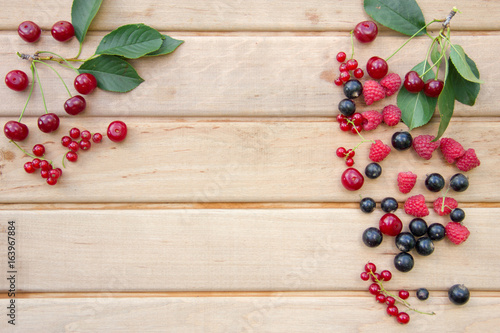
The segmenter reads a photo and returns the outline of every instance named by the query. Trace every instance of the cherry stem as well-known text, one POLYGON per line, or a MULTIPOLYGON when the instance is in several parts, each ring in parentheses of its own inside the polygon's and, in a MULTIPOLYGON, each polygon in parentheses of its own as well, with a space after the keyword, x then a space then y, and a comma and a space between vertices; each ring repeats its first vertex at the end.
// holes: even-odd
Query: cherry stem
POLYGON ((444 29, 445 28, 448 28, 451 20, 455 15, 457 12, 461 12, 455 7, 453 7, 452 11, 451 11, 445 19, 445 20, 442 25, 444 29))
POLYGON ((20 146, 14 141, 10 140, 10 142, 14 144, 18 148, 26 155, 33 158, 37 158, 41 160, 45 160, 51 164, 52 166, 53 162, 51 160, 45 159, 46 158, 36 156, 30 153, 29 153, 20 146))
POLYGON ((351 45, 351 58, 349 59, 353 59, 354 57, 354 40, 353 31, 352 29, 350 33, 351 45))
POLYGON ((30 67, 32 75, 32 83, 28 97, 24 107, 22 111, 18 121, 21 122, 21 120, 27 107, 32 95, 34 89, 35 79, 34 67, 33 62, 30 67))
POLYGON ((428 27, 429 25, 437 22, 441 22, 441 20, 434 19, 428 23, 420 29, 409 38, 408 38, 406 42, 401 45, 395 52, 385 59, 386 62, 401 50, 407 44, 422 31, 428 27))
POLYGON ((77 58, 81 55, 82 49, 82 44, 80 41, 79 45, 79 49, 77 55, 72 59, 79 59, 77 58))
POLYGON ((60 58, 61 59, 55 59, 51 57, 47 57, 38 59, 36 60, 48 60, 55 61, 60 62, 58 63, 64 62, 72 69, 77 73, 79 73, 77 69, 71 65, 69 61, 78 62, 82 62, 85 60, 77 59, 66 59, 63 57, 55 53, 48 51, 39 51, 34 55, 43 54, 50 54, 60 58))
POLYGON ((38 60, 33 60, 34 63, 41 63, 47 66, 54 71, 59 78, 63 84, 71 99, 72 95, 68 87, 61 76, 54 67, 42 61, 38 60))
POLYGON ((35 61, 33 61, 32 64, 34 71, 36 75, 37 80, 41 93, 44 106, 46 114, 48 114, 48 111, 44 94, 43 89, 41 83, 39 74, 35 64, 35 61))

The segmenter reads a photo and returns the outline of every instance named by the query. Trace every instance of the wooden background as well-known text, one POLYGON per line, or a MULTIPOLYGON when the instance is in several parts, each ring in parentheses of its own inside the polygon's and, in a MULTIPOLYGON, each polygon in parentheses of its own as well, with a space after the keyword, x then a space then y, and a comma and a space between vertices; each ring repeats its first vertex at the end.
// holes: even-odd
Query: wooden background
MULTIPOLYGON (((495 245, 500 235, 499 146, 499 119, 498 94, 500 83, 498 53, 500 22, 495 14, 500 12, 499 1, 419 1, 427 20, 444 17, 454 5, 462 11, 452 20, 453 38, 475 60, 485 83, 474 108, 458 104, 447 135, 476 150, 482 165, 469 173, 471 186, 465 193, 451 193, 465 210, 471 238, 458 247, 443 239, 431 257, 416 257, 415 269, 405 274, 394 271, 392 262, 397 250, 390 239, 374 250, 361 244, 361 231, 377 224, 382 211, 364 215, 358 208, 359 194, 380 200, 392 195, 402 202, 408 197, 397 192, 396 173, 410 170, 418 174, 419 182, 411 194, 424 193, 430 205, 438 195, 429 193, 422 184, 426 174, 437 171, 447 178, 459 171, 436 153, 431 161, 420 160, 413 151, 393 152, 383 163, 383 175, 354 193, 344 190, 339 179, 346 165, 334 155, 338 146, 352 147, 359 142, 358 137, 339 131, 335 118, 342 91, 331 84, 339 67, 334 57, 339 50, 350 51, 349 32, 357 22, 367 19, 360 1, 295 1, 105 0, 91 28, 81 57, 91 56, 102 36, 122 24, 143 22, 186 42, 172 55, 133 62, 145 82, 131 93, 117 94, 98 91, 88 97, 88 110, 76 117, 65 116, 62 106, 67 95, 55 74, 39 66, 50 111, 62 116, 60 130, 47 136, 36 129, 36 118, 44 112, 40 94, 37 90, 23 119, 32 131, 22 146, 29 149, 36 143, 44 143, 51 156, 63 157, 59 139, 72 127, 104 132, 110 121, 121 118, 129 125, 129 137, 121 144, 105 143, 81 154, 77 163, 68 165, 59 184, 50 188, 41 178, 24 173, 21 166, 29 159, 4 138, 0 140, 0 268, 6 273, 7 221, 17 221, 17 328, 7 325, 7 281, 1 277, 0 330, 4 332, 349 332, 399 331, 426 332, 494 332, 500 323, 500 254, 495 245), (359 274, 368 260, 395 273, 388 290, 429 288, 432 298, 422 303, 412 295, 409 302, 421 309, 438 313, 433 317, 411 313, 411 324, 401 328, 369 294, 359 274), (454 283, 464 283, 472 290, 472 298, 465 307, 451 305, 445 292, 454 283)), ((29 70, 29 64, 17 58, 15 51, 30 53, 43 48, 70 57, 76 53, 77 41, 62 44, 52 40, 49 30, 54 21, 70 18, 71 1, 0 1, 0 65, 2 76, 12 69, 29 70), (35 20, 44 30, 41 41, 31 46, 17 37, 17 25, 24 20, 35 20)), ((362 65, 373 55, 387 57, 406 39, 382 27, 378 38, 371 45, 356 44, 356 57, 362 65)), ((430 40, 423 38, 404 49, 389 62, 390 70, 402 75, 423 59, 430 40)), ((0 124, 18 118, 28 93, 14 93, 4 86, 0 90, 0 124)), ((394 129, 383 126, 365 136, 388 142, 394 131, 406 128, 402 123, 394 129)), ((357 150, 355 166, 362 170, 368 162, 368 144, 357 150)), ((414 131, 414 135, 437 133, 437 117, 428 125, 414 131)), ((358 101, 360 112, 395 102, 395 96, 369 107, 358 101)), ((432 213, 426 221, 445 223, 449 220, 432 213)), ((61 73, 68 84, 73 81, 73 72, 63 69, 61 73)), ((412 219, 399 208, 398 213, 406 225, 412 219)))

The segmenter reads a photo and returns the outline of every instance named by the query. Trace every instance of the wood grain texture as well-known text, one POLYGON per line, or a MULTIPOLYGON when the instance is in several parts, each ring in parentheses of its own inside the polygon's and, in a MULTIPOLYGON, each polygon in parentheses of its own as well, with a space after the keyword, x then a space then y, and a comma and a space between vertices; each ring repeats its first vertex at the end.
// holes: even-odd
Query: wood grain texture
MULTIPOLYGON (((341 89, 333 85, 333 81, 338 75, 338 63, 335 58, 338 50, 350 50, 350 40, 348 34, 302 36, 260 35, 244 36, 234 35, 211 36, 181 35, 173 33, 172 37, 186 41, 176 52, 168 56, 132 61, 138 72, 146 81, 134 90, 126 94, 108 93, 99 90, 87 97, 87 109, 78 117, 121 116, 250 116, 254 117, 277 116, 334 116, 338 114, 338 103, 344 96, 341 89)), ((492 33, 484 35, 453 35, 453 41, 463 46, 465 50, 476 62, 484 80, 476 105, 472 107, 456 102, 455 116, 498 116, 497 102, 490 97, 500 90, 500 77, 491 69, 500 65, 495 52, 482 52, 491 45, 500 45, 500 35, 492 33)), ((29 45, 21 40, 16 34, 0 33, 0 61, 6 69, 21 69, 29 73, 29 63, 18 59, 16 51, 33 55, 41 46, 64 56, 74 56, 78 48, 76 40, 68 44, 62 44, 45 35, 39 43, 29 45)), ((38 64, 39 70, 49 111, 62 116, 66 114, 62 106, 68 97, 59 79, 48 67, 38 64)), ((421 41, 412 42, 390 61, 390 71, 403 76, 415 65, 420 62, 430 44, 430 39, 424 37, 421 41)), ((356 57, 364 69, 367 60, 374 55, 387 57, 404 42, 405 37, 389 36, 380 38, 370 46, 357 44, 356 57)), ((0 116, 17 117, 26 101, 28 91, 21 93, 5 91, 6 99, 0 105, 0 116)), ((26 112, 27 115, 38 116, 45 112, 38 85, 26 112)), ((376 109, 380 111, 387 104, 396 104, 396 95, 367 107, 361 99, 357 100, 357 111, 376 109)), ((89 36, 89 42, 84 44, 83 59, 92 55, 103 33, 89 36)), ((60 73, 73 92, 72 84, 75 75, 72 70, 61 68, 60 73)))
POLYGON ((435 296, 424 303, 412 298, 411 303, 424 311, 433 311, 437 314, 433 316, 410 313, 411 318, 410 325, 402 327, 396 323, 395 319, 385 315, 384 306, 379 304, 371 297, 364 296, 352 297, 341 296, 335 297, 300 298, 278 296, 270 298, 255 298, 251 297, 237 298, 184 298, 180 297, 168 298, 106 298, 84 299, 19 299, 18 303, 25 313, 25 317, 19 320, 16 330, 6 327, 5 321, 0 321, 0 327, 3 332, 16 332, 22 329, 26 331, 49 332, 172 332, 180 333, 205 332, 217 333, 222 332, 246 333, 253 332, 371 332, 375 331, 392 332, 494 332, 500 321, 497 314, 500 309, 500 299, 496 297, 472 297, 467 306, 459 307, 451 304, 447 297, 435 296))
MULTIPOLYGON (((138 1, 128 0, 105 0, 91 28, 93 30, 111 30, 123 24, 142 22, 164 30, 217 31, 251 30, 308 31, 338 30, 351 31, 356 23, 370 18, 363 11, 362 1, 337 0, 333 1, 312 0, 305 3, 301 1, 284 2, 260 0, 254 1, 232 0, 218 0, 214 1, 192 0, 188 1, 178 0, 167 1, 155 0, 138 1)), ((458 6, 461 12, 453 21, 453 29, 462 30, 494 30, 500 28, 500 24, 492 13, 500 12, 500 4, 496 1, 480 0, 472 2, 466 1, 457 2, 449 0, 440 1, 438 6, 433 0, 418 0, 419 5, 428 21, 438 17, 444 19, 454 6, 458 6)), ((49 30, 55 21, 64 19, 70 20, 71 0, 62 1, 48 0, 41 3, 35 0, 23 1, 23 7, 12 1, 2 0, 0 4, 2 8, 0 15, 0 30, 15 30, 23 19, 35 19, 44 30, 49 30)))
MULTIPOLYGON (((25 203, 27 196, 32 203, 110 202, 290 202, 358 202, 360 194, 373 197, 378 201, 389 195, 403 202, 408 196, 398 192, 396 178, 399 171, 412 171, 418 175, 419 181, 412 194, 424 193, 430 203, 440 196, 426 190, 423 182, 427 174, 438 171, 447 179, 459 171, 454 165, 448 165, 438 150, 430 161, 423 160, 412 150, 401 152, 395 150, 382 163, 383 175, 376 180, 368 180, 360 192, 350 192, 341 187, 340 178, 346 164, 334 154, 338 146, 353 147, 361 141, 357 136, 341 132, 334 120, 324 119, 301 121, 263 120, 259 121, 245 120, 182 119, 172 120, 165 118, 127 118, 129 133, 127 139, 119 144, 108 142, 93 146, 90 151, 80 153, 79 161, 74 164, 67 162, 63 177, 57 187, 50 187, 38 175, 25 173, 21 166, 30 159, 5 139, 0 141, 1 172, 0 203, 25 203)), ((465 148, 474 148, 482 162, 481 166, 467 173, 472 184, 466 192, 449 194, 461 202, 499 202, 500 192, 489 190, 490 184, 500 182, 500 172, 496 167, 500 160, 496 133, 500 127, 495 118, 481 121, 466 118, 451 123, 447 135, 461 142, 465 148), (482 133, 480 137, 470 137, 471 133, 482 133), (484 177, 484 170, 489 170, 488 177, 484 177)), ((56 166, 60 166, 65 150, 60 144, 60 137, 75 125, 82 129, 104 132, 112 118, 79 118, 75 124, 71 119, 64 119, 57 134, 47 135, 35 130, 23 145, 28 151, 36 143, 45 143, 48 157, 54 160, 56 166)), ((403 127, 392 128, 383 126, 372 135, 369 131, 364 134, 367 139, 377 138, 389 144, 392 134, 403 127)), ((357 151, 356 166, 362 171, 368 162, 369 144, 364 144, 357 151)), ((437 132, 437 122, 415 131, 413 135, 437 132)), ((36 118, 27 118, 26 122, 32 129, 36 128, 36 118)))
MULTIPOLYGON (((433 290, 444 290, 456 283, 463 283, 473 290, 500 290, 500 267, 491 264, 500 260, 499 251, 491 251, 483 244, 491 244, 498 238, 500 227, 496 222, 500 209, 467 208, 466 224, 471 232, 471 238, 459 247, 445 240, 436 243, 436 251, 429 258, 415 254, 416 263, 411 273, 399 273, 393 267, 394 256, 398 253, 392 237, 387 237, 381 246, 369 249, 361 242, 361 233, 368 227, 377 225, 382 211, 364 215, 359 209, 339 209, 195 210, 130 210, 126 212, 98 210, 86 211, 0 211, 0 221, 17 220, 18 277, 18 290, 22 292, 109 292, 132 291, 246 291, 366 290, 367 284, 359 279, 359 274, 367 261, 374 261, 380 269, 386 268, 395 272, 388 288, 404 288, 415 289, 424 286, 433 290)), ((429 224, 437 222, 445 224, 448 220, 433 213, 427 220, 429 224)), ((399 212, 401 218, 406 226, 412 218, 399 212)), ((1 240, 4 248, 6 228, 2 227, 1 240)), ((2 290, 7 282, 2 282, 2 290)))

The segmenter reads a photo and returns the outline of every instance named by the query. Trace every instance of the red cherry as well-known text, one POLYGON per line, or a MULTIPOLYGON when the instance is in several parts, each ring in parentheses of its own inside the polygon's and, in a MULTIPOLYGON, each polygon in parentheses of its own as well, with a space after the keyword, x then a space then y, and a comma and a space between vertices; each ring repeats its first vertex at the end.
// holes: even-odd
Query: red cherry
POLYGON ((76 115, 80 113, 84 110, 86 106, 86 102, 84 98, 83 97, 79 95, 75 95, 67 100, 64 105, 64 108, 67 113, 71 115, 76 115))
POLYGON ((382 233, 389 236, 396 236, 401 232, 403 225, 400 219, 394 214, 390 213, 387 213, 381 217, 379 223, 379 228, 382 233))
POLYGON ((48 113, 43 115, 38 118, 38 126, 41 131, 45 133, 49 133, 54 131, 58 129, 60 121, 58 116, 56 114, 52 113, 48 113))
POLYGON ((29 83, 29 81, 28 77, 26 73, 20 70, 13 70, 9 72, 8 72, 5 78, 5 82, 8 87, 13 90, 18 91, 22 91, 26 89, 29 83))
POLYGON ((107 131, 107 135, 110 140, 114 142, 120 142, 124 140, 126 138, 127 134, 127 127, 125 123, 121 121, 114 121, 109 124, 107 131))
POLYGON ((4 126, 4 133, 7 138, 13 141, 23 141, 27 137, 29 133, 29 129, 26 125, 16 121, 8 121, 4 126))
POLYGON ((404 86, 406 90, 412 93, 417 93, 421 91, 424 87, 424 82, 416 71, 410 71, 405 75, 404 86))
POLYGON ((85 95, 89 94, 94 91, 94 90, 97 86, 97 81, 94 75, 93 75, 89 73, 82 73, 77 76, 74 81, 74 86, 75 88, 80 94, 85 95))
POLYGON ((70 40, 75 34, 74 28, 72 24, 70 22, 66 21, 58 21, 52 26, 51 33, 54 39, 58 41, 63 42, 70 40))
POLYGON ((353 168, 347 168, 343 173, 341 179, 341 181, 343 185, 346 189, 350 191, 354 191, 359 190, 362 186, 364 182, 364 178, 363 176, 357 169, 353 168))
POLYGON ((382 79, 388 72, 388 66, 386 61, 380 57, 374 56, 369 59, 367 63, 366 68, 368 75, 374 79, 382 79))
POLYGON ((40 38, 41 34, 41 30, 39 26, 35 23, 31 21, 23 21, 18 27, 18 33, 21 38, 25 41, 31 43, 35 42, 40 38))
POLYGON ((424 94, 430 97, 434 98, 439 96, 442 91, 444 87, 444 81, 440 80, 431 79, 427 81, 426 82, 424 86, 424 94))
POLYGON ((364 43, 372 42, 376 37, 378 33, 378 28, 374 21, 364 21, 357 24, 353 31, 354 36, 359 42, 364 43))

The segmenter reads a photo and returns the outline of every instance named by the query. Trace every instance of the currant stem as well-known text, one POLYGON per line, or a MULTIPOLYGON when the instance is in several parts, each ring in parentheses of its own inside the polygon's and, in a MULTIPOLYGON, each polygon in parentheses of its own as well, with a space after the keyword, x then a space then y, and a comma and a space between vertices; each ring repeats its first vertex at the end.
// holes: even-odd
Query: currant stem
POLYGON ((32 62, 37 63, 41 63, 47 66, 54 71, 59 78, 63 84, 70 97, 72 97, 72 95, 68 87, 61 76, 54 67, 42 61, 38 60, 35 60, 32 62))
POLYGON ((32 64, 34 71, 36 75, 37 80, 41 93, 44 106, 46 114, 48 114, 49 113, 47 107, 45 98, 43 90, 41 83, 39 74, 37 69, 36 68, 35 61, 33 61, 32 64))
POLYGON ((24 107, 22 111, 18 121, 21 122, 21 120, 27 107, 32 95, 34 89, 35 79, 34 67, 33 62, 30 67, 32 75, 32 83, 28 97, 24 107))
POLYGON ((53 162, 51 160, 45 159, 46 158, 36 156, 30 153, 29 153, 16 143, 15 141, 11 140, 9 141, 14 144, 18 148, 26 155, 33 158, 37 158, 41 160, 45 160, 51 164, 52 166, 53 162))

